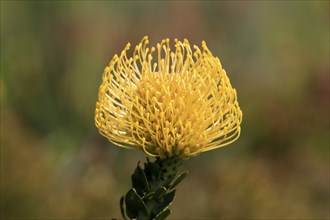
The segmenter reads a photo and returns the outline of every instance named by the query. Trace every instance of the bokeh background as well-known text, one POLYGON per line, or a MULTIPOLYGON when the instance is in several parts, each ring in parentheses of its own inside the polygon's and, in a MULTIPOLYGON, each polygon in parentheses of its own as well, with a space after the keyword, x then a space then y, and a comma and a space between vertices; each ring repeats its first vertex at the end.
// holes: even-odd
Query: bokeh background
POLYGON ((232 145, 192 158, 183 166, 191 173, 179 187, 170 219, 329 219, 329 1, 157 1, 111 1, 1 1, 1 219, 101 219, 120 218, 118 199, 130 188, 130 176, 139 160, 145 160, 144 153, 114 147, 98 133, 94 125, 94 109, 103 70, 115 53, 120 53, 128 41, 137 44, 145 34, 149 36, 152 45, 164 38, 188 38, 191 43, 199 45, 202 40, 206 41, 213 54, 219 57, 238 93, 239 102, 244 113, 241 138, 232 145))

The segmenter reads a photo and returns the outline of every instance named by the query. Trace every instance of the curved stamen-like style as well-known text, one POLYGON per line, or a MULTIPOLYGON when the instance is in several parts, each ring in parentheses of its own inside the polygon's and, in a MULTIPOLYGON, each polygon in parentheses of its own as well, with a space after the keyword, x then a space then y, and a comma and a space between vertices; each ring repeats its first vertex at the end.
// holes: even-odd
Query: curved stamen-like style
POLYGON ((114 144, 122 147, 142 150, 150 156, 169 157, 174 156, 187 157, 227 145, 237 140, 240 135, 240 126, 242 119, 242 113, 237 100, 236 90, 231 86, 230 81, 218 58, 213 56, 203 40, 201 50, 194 44, 193 49, 186 38, 182 42, 176 39, 174 41, 174 48, 171 48, 169 39, 164 39, 154 47, 148 48, 149 41, 147 36, 135 47, 132 57, 128 57, 127 52, 130 47, 129 42, 119 56, 115 55, 104 71, 96 105, 95 118, 95 124, 101 134, 114 144))

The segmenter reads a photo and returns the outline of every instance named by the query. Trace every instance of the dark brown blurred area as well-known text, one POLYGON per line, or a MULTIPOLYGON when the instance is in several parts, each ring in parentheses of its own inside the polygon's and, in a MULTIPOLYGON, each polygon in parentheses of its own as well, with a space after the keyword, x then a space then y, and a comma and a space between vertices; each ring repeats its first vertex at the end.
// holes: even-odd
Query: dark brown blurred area
POLYGON ((191 173, 178 188, 177 196, 172 207, 173 213, 169 219, 329 219, 329 1, 191 1, 57 1, 1 1, 1 212, 1 219, 103 219, 120 218, 119 199, 130 187, 130 176, 139 160, 146 160, 142 152, 126 150, 112 145, 98 133, 94 125, 95 104, 103 70, 115 53, 119 54, 127 42, 138 43, 144 35, 148 35, 152 45, 164 38, 186 38, 193 44, 199 45, 204 39, 214 55, 219 57, 233 85, 237 89, 239 102, 243 112, 242 133, 240 139, 230 146, 212 151, 190 159, 183 166, 191 173))

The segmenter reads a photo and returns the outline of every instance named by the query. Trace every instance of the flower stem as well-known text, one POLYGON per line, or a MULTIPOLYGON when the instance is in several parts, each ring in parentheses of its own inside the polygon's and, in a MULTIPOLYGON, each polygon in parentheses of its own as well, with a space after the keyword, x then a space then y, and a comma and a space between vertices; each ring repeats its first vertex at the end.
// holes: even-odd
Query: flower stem
POLYGON ((188 172, 186 171, 177 176, 178 169, 183 162, 183 160, 177 157, 171 157, 161 158, 157 157, 155 161, 151 162, 148 157, 146 163, 144 163, 144 168, 142 169, 139 162, 132 176, 132 187, 125 196, 122 197, 120 201, 121 212, 124 219, 151 220, 153 219, 160 220, 164 219, 171 214, 169 207, 174 199, 176 190, 173 189, 187 176, 188 172))

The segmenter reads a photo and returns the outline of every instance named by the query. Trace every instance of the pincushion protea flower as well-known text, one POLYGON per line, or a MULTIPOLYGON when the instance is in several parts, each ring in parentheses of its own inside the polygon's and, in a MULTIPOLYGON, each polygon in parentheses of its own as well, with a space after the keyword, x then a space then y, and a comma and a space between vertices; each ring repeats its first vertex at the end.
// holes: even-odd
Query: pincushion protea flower
POLYGON ((169 39, 162 40, 156 47, 148 47, 149 42, 147 36, 135 47, 132 58, 127 53, 130 47, 129 42, 119 56, 115 55, 104 71, 96 105, 95 120, 96 126, 101 134, 114 144, 122 147, 142 150, 150 156, 169 157, 176 156, 184 158, 227 145, 235 141, 240 136, 240 126, 242 115, 237 99, 236 90, 231 86, 230 81, 218 58, 213 56, 203 40, 201 51, 195 44, 192 48, 187 39, 182 42, 176 39, 172 50, 169 39))
POLYGON ((120 201, 120 207, 123 218, 157 220, 165 219, 171 212, 169 208, 175 196, 174 188, 189 173, 186 171, 177 176, 177 171, 184 158, 227 145, 235 141, 240 136, 240 125, 242 118, 242 113, 238 104, 236 94, 218 58, 213 56, 207 47, 205 42, 202 42, 202 51, 195 44, 192 49, 186 38, 183 42, 176 40, 172 52, 169 39, 162 40, 156 47, 148 48, 148 37, 144 37, 136 47, 131 57, 127 55, 130 45, 129 43, 119 56, 115 55, 103 74, 103 81, 99 89, 98 100, 96 104, 95 123, 101 134, 114 144, 122 147, 142 150, 150 156, 156 156, 156 160, 152 163, 148 158, 142 170, 139 163, 132 176, 132 187, 120 201), (156 50, 156 57, 153 61, 153 54, 156 50))

